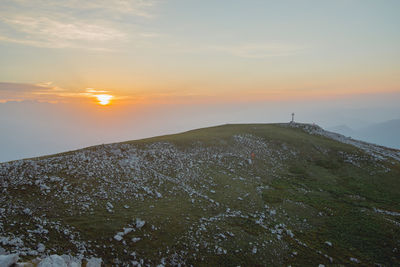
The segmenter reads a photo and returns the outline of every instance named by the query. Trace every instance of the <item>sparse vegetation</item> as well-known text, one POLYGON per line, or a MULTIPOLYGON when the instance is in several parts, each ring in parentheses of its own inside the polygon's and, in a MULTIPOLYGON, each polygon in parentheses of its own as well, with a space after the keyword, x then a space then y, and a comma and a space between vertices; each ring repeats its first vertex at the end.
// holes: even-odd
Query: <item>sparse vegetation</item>
POLYGON ((114 144, 98 146, 46 157, 0 164, 0 244, 6 251, 18 253, 27 260, 49 254, 68 254, 78 257, 99 257, 108 265, 162 265, 229 266, 312 266, 335 264, 372 266, 378 264, 389 266, 400 265, 400 184, 400 162, 390 155, 400 155, 398 151, 391 150, 389 157, 381 154, 364 149, 320 135, 319 129, 309 125, 249 124, 245 125, 228 125, 196 130, 180 134, 114 144), (45 245, 44 252, 38 252, 39 242, 45 245))

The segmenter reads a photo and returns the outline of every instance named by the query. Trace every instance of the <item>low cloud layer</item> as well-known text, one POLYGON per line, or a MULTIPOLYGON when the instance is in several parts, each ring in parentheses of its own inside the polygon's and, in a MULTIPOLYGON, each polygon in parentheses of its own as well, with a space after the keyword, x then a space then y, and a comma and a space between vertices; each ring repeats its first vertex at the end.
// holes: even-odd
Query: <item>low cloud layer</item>
POLYGON ((36 100, 39 101, 41 100, 51 102, 56 101, 55 96, 64 90, 60 88, 52 86, 51 83, 32 84, 20 83, 14 83, 0 82, 0 103, 4 103, 14 101, 36 100), (45 97, 49 95, 53 96, 51 98, 45 97))
POLYGON ((65 89, 57 86, 51 82, 45 82, 36 84, 18 83, 12 83, 0 82, 0 103, 14 102, 31 101, 53 103, 73 103, 80 102, 89 98, 95 98, 98 94, 113 93, 107 90, 97 90, 92 88, 88 88, 74 91, 65 89))
MULTIPOLYGON (((400 109, 398 105, 399 94, 384 96, 362 96, 357 99, 316 101, 278 102, 274 101, 253 103, 242 103, 178 104, 161 103, 146 105, 130 105, 119 108, 105 108, 98 106, 94 108, 90 106, 73 103, 39 103, 35 101, 12 102, 0 103, 0 122, 2 126, 0 133, 0 162, 10 160, 49 154, 75 149, 98 144, 124 141, 184 131, 197 128, 228 123, 261 123, 288 122, 291 118, 291 113, 295 111, 295 120, 301 122, 316 123, 324 127, 328 127, 344 124, 354 129, 376 122, 381 122, 391 119, 400 118, 400 109)), ((93 90, 87 93, 101 93, 93 90)))

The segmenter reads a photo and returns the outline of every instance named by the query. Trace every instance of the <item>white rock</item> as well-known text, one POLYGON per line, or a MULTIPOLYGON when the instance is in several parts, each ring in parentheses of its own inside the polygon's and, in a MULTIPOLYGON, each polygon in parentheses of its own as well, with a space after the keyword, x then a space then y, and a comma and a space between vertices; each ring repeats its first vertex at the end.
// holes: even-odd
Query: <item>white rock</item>
POLYGON ((39 253, 43 253, 45 250, 45 245, 41 243, 39 243, 38 246, 37 250, 39 253))
POLYGON ((135 229, 131 228, 124 228, 124 233, 123 234, 125 235, 133 231, 135 229))
POLYGON ((9 255, 0 255, 0 266, 3 267, 7 267, 11 266, 17 262, 19 258, 18 254, 11 254, 9 255))
POLYGON ((21 262, 23 263, 19 263, 15 264, 15 267, 35 267, 35 265, 33 263, 29 262, 21 262))
POLYGON ((62 257, 58 255, 52 255, 50 256, 45 258, 39 263, 37 267, 68 267, 66 263, 62 257))
POLYGON ((73 257, 69 255, 61 255, 61 256, 64 260, 66 263, 68 267, 81 267, 82 264, 80 259, 73 257))
POLYGON ((37 250, 39 253, 43 253, 44 252, 46 248, 45 245, 44 246, 41 242, 40 244, 39 242, 37 250))
POLYGON ((32 214, 31 210, 29 208, 25 208, 23 211, 25 214, 30 215, 32 214))
POLYGON ((96 258, 92 257, 91 259, 88 259, 88 261, 86 265, 86 267, 101 267, 102 259, 100 258, 96 258))
POLYGON ((120 235, 118 234, 117 233, 114 237, 115 240, 120 241, 124 238, 120 235))
POLYGON ((351 257, 350 260, 351 261, 356 263, 360 263, 360 261, 356 258, 351 257))
POLYGON ((388 211, 380 209, 374 208, 374 211, 378 213, 381 213, 394 216, 400 216, 400 213, 398 212, 388 211))
POLYGON ((325 244, 332 247, 332 243, 329 241, 325 241, 325 244))
POLYGON ((141 218, 137 218, 136 221, 136 228, 140 229, 141 228, 145 225, 145 221, 140 219, 141 218))

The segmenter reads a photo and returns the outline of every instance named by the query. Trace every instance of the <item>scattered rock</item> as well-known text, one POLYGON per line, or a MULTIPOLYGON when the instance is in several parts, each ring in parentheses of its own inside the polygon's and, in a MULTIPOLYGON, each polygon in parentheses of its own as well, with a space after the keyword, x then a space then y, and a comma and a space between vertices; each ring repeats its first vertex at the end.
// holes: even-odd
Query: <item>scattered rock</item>
POLYGON ((37 250, 39 253, 43 253, 45 250, 45 245, 41 243, 39 243, 38 246, 37 250))
POLYGON ((115 235, 114 238, 115 240, 120 241, 123 239, 122 235, 120 235, 119 233, 115 235))
POLYGON ((50 256, 45 258, 39 263, 37 267, 68 267, 66 263, 62 257, 58 255, 52 255, 50 256))
POLYGON ((145 221, 140 219, 141 218, 137 218, 136 221, 136 228, 140 229, 145 225, 145 221))
POLYGON ((26 208, 23 210, 24 214, 29 215, 33 214, 32 213, 32 211, 28 208, 26 208))
POLYGON ((93 258, 88 259, 86 266, 87 267, 101 267, 102 260, 101 258, 97 258, 91 257, 93 258))
POLYGON ((13 265, 14 264, 16 264, 19 258, 18 254, 12 254, 8 255, 0 255, 0 266, 3 267, 9 267, 13 265))
POLYGON ((80 259, 73 257, 69 255, 61 255, 61 256, 64 260, 66 263, 68 267, 81 267, 82 265, 82 263, 80 259))

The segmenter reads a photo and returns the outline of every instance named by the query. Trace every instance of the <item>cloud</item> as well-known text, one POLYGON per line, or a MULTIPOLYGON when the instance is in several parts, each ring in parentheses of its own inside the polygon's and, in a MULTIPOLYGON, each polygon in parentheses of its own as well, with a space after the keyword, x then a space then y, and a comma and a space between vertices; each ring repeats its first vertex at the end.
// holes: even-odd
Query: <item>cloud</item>
POLYGON ((208 49, 211 50, 230 54, 234 56, 245 58, 264 58, 273 57, 288 56, 296 54, 305 50, 307 48, 304 46, 298 45, 279 42, 271 42, 269 43, 252 43, 236 45, 221 45, 209 46, 208 49))
POLYGON ((5 20, 8 24, 25 33, 32 36, 35 35, 41 38, 45 38, 57 40, 72 40, 95 41, 105 41, 122 38, 124 34, 116 30, 102 26, 86 23, 78 22, 72 23, 59 21, 43 17, 17 17, 15 18, 5 20))
POLYGON ((56 102, 62 93, 68 93, 60 87, 55 86, 50 82, 36 84, 20 83, 16 83, 0 82, 0 103, 4 103, 12 101, 18 101, 33 100, 45 102, 56 102))
POLYGON ((0 103, 4 103, 18 101, 33 101, 53 103, 65 102, 73 102, 95 98, 100 94, 112 95, 113 99, 123 99, 128 96, 117 95, 113 92, 108 90, 100 90, 92 88, 88 88, 80 90, 70 90, 59 87, 51 82, 43 82, 35 84, 23 83, 0 82, 0 103))
POLYGON ((30 100, 34 101, 54 103, 55 102, 62 102, 68 98, 75 97, 82 97, 79 92, 75 92, 66 90, 55 85, 51 82, 44 82, 36 84, 20 83, 0 82, 0 103, 4 103, 12 101, 23 101, 30 100))
POLYGON ((110 91, 104 90, 96 90, 92 88, 86 88, 86 93, 107 93, 110 91))
MULTIPOLYGON (((102 42, 115 41, 123 41, 126 36, 124 33, 110 27, 82 22, 69 23, 43 17, 28 17, 16 17, 2 20, 19 33, 24 33, 24 38, 12 38, 4 36, 0 36, 0 40, 35 46, 41 47, 58 48, 63 48, 67 47, 78 48, 84 47, 92 43, 98 44, 102 42)), ((98 45, 91 48, 101 48, 98 45)))
POLYGON ((2 92, 2 94, 6 92, 30 92, 42 89, 42 86, 40 85, 29 84, 19 83, 12 83, 0 82, 0 92, 2 92))
POLYGON ((156 2, 152 0, 147 1, 141 0, 98 0, 88 1, 68 0, 64 1, 36 0, 5 0, 0 11, 0 41, 9 42, 38 47, 55 48, 81 48, 95 50, 113 50, 114 46, 119 46, 123 43, 136 38, 147 38, 157 36, 157 33, 150 33, 145 30, 140 30, 137 25, 132 22, 132 17, 151 18, 150 9, 156 2))
POLYGON ((4 0, 8 5, 13 4, 23 8, 28 8, 38 10, 51 10, 52 12, 59 11, 80 12, 84 11, 89 12, 94 12, 98 14, 108 14, 110 15, 118 13, 146 17, 151 17, 151 14, 148 9, 152 7, 158 2, 154 0, 92 0, 88 1, 76 0, 65 0, 61 1, 49 0, 4 0))

